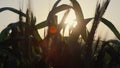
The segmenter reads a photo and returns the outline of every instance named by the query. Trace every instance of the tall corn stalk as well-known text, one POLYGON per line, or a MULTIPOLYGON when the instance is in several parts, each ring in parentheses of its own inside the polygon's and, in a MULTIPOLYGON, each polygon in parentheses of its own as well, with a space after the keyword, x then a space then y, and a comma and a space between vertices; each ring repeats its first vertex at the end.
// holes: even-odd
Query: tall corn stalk
POLYGON ((95 33, 96 30, 100 22, 100 20, 104 14, 106 9, 107 9, 108 5, 110 1, 111 0, 108 0, 104 1, 104 3, 102 5, 98 2, 100 1, 98 1, 96 10, 94 19, 92 27, 89 35, 87 40, 87 44, 86 42, 88 49, 87 48, 88 52, 89 52, 93 51, 91 50, 93 43, 92 45, 95 33))

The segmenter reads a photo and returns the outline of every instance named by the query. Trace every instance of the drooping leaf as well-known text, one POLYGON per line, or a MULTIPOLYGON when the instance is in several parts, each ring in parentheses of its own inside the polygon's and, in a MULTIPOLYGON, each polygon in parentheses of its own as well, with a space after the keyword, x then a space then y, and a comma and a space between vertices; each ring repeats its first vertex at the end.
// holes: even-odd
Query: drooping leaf
POLYGON ((73 7, 65 4, 63 4, 59 6, 52 10, 51 9, 51 13, 55 14, 61 11, 72 8, 73 7))
POLYGON ((0 41, 1 41, 5 40, 8 36, 9 32, 9 29, 7 28, 3 30, 0 34, 0 41))
MULTIPOLYGON (((108 20, 104 18, 102 18, 100 19, 101 23, 105 24, 115 35, 119 40, 120 38, 120 34, 116 27, 112 24, 113 23, 108 20)), ((88 18, 84 20, 86 24, 86 25, 94 18, 88 18)))
POLYGON ((5 8, 0 8, 0 12, 2 12, 6 10, 9 10, 13 12, 21 15, 25 17, 26 17, 26 14, 14 8, 8 7, 3 7, 5 8))
POLYGON ((101 21, 112 31, 119 40, 120 40, 120 34, 118 30, 116 28, 111 22, 104 18, 101 18, 101 21))
POLYGON ((8 39, 9 35, 9 33, 12 28, 11 24, 9 24, 5 29, 4 28, 0 34, 0 42, 2 42, 8 39))
MULTIPOLYGON (((63 4, 65 5, 61 5, 57 7, 52 10, 51 9, 51 14, 50 12, 48 16, 51 17, 50 14, 54 15, 59 12, 64 10, 72 8, 71 6, 67 5, 63 4)), ((41 22, 42 23, 37 24, 35 28, 38 29, 44 28, 44 27, 48 26, 47 21, 46 19, 45 21, 41 22)))

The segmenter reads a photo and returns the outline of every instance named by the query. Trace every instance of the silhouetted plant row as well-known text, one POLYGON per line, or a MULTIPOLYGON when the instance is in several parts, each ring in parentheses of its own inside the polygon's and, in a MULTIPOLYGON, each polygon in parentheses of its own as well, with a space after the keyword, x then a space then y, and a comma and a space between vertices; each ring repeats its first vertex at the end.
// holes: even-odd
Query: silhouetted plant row
POLYGON ((120 42, 119 43, 120 37, 120 33, 112 23, 103 17, 104 14, 109 4, 110 0, 104 0, 101 4, 99 0, 97 3, 96 8, 95 15, 93 18, 89 18, 85 19, 80 5, 77 1, 78 0, 71 0, 69 1, 73 4, 71 5, 64 4, 60 5, 57 4, 59 4, 61 0, 57 0, 50 11, 46 20, 37 24, 36 23, 36 18, 33 14, 30 8, 30 6, 28 6, 26 13, 23 13, 21 9, 19 10, 10 7, 6 7, 0 8, 0 12, 7 10, 11 11, 19 15, 19 21, 15 23, 11 23, 5 28, 1 31, 0 36, 0 68, 52 68, 50 67, 57 68, 120 68, 120 42), (115 35, 118 39, 119 40, 115 40, 101 41, 99 37, 98 40, 94 40, 94 36, 97 28, 99 25, 99 23, 102 23, 106 25, 115 35), (65 21, 68 15, 69 15, 70 9, 73 9, 75 13, 77 23, 76 27, 70 26, 73 27, 69 32, 69 37, 65 37, 60 33, 63 29, 63 35, 66 27, 65 21), (48 27, 47 31, 47 35, 43 40, 40 36, 38 30, 44 28, 48 27), (58 17, 57 13, 62 12, 60 11, 65 11, 65 12, 61 21, 59 23, 57 17, 58 17), (92 27, 90 31, 89 32, 86 26, 91 20, 93 20, 92 27), (23 17, 25 17, 26 21, 23 21, 23 17))

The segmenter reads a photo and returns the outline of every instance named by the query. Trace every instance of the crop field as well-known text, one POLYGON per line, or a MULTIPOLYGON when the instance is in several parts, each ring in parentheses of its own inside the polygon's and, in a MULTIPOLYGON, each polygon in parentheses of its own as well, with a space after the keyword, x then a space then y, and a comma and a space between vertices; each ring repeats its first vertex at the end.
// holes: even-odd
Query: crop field
POLYGON ((18 10, 14 8, 10 7, 4 7, 0 8, 0 12, 2 12, 8 10, 16 14, 18 14, 19 18, 18 22, 8 24, 8 26, 4 28, 3 29, 0 34, 0 68, 120 68, 120 34, 116 27, 114 26, 112 22, 105 18, 103 16, 106 11, 108 6, 109 6, 110 0, 105 0, 102 2, 99 0, 98 1, 96 5, 96 8, 94 17, 85 19, 84 16, 83 12, 80 5, 77 0, 69 0, 71 3, 71 5, 65 4, 58 5, 61 1, 62 0, 57 0, 54 4, 48 15, 46 20, 39 23, 36 23, 36 18, 33 13, 30 7, 30 2, 26 11, 27 12, 23 12, 21 8, 18 10), (101 40, 101 39, 100 35, 96 40, 95 37, 96 31, 100 23, 102 23, 111 30, 116 37, 118 39, 106 40, 101 40), (68 16, 71 9, 74 11, 76 24, 75 25, 71 25, 67 28, 65 21, 68 16), (44 36, 46 37, 42 38, 38 30, 46 27, 47 31, 44 31, 44 36), (61 12, 64 11, 64 15, 60 21, 58 21, 58 16, 60 16, 56 14, 61 12), (87 25, 92 19, 92 25, 90 30, 88 30, 87 25), (64 36, 65 34, 66 28, 67 30, 68 28, 68 36, 64 36))

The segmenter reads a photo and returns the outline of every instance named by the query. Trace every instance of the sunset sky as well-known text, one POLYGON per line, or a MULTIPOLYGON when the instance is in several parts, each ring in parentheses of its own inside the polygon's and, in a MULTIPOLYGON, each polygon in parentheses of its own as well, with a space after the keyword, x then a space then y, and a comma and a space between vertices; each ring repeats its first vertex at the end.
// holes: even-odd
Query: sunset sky
MULTIPOLYGON (((33 11, 33 12, 37 19, 37 23, 39 23, 45 20, 46 20, 47 17, 49 12, 51 9, 56 0, 33 0, 32 2, 32 6, 31 4, 33 11)), ((119 8, 120 4, 120 0, 111 0, 111 1, 105 14, 104 17, 113 23, 120 32, 120 6, 119 8)), ((81 6, 85 18, 89 18, 94 16, 95 9, 97 0, 77 0, 81 6)), ((4 28, 10 23, 13 23, 18 21, 18 15, 17 15, 14 13, 9 11, 5 11, 5 12, 0 13, 0 31, 4 28)), ((27 4, 26 5, 27 1, 28 0, 0 0, 0 8, 5 7, 12 7, 18 9, 19 9, 20 4, 23 5, 23 11, 25 12, 27 4)), ((107 37, 109 39, 115 38, 115 36, 113 34, 107 27, 102 24, 100 24, 100 27, 102 28, 98 28, 99 30, 99 32, 97 32, 100 36, 107 37)), ((60 4, 58 5, 63 4, 71 4, 69 0, 61 0, 60 4)), ((69 15, 69 19, 73 19, 74 17, 72 12, 70 17, 69 15)), ((43 36, 42 33, 41 36, 43 36)))

